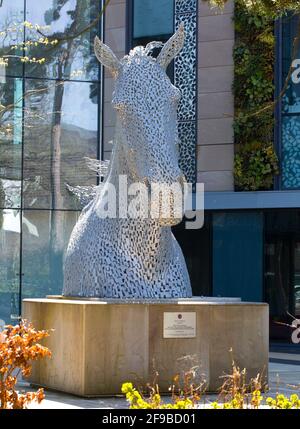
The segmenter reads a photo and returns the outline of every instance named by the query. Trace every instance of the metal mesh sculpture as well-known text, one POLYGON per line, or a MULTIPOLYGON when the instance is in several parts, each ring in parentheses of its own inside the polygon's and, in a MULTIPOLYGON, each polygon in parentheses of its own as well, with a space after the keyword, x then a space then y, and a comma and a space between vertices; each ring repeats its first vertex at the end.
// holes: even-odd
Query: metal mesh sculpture
MULTIPOLYGON (((95 52, 98 59, 111 73, 115 80, 115 87, 112 103, 117 112, 116 135, 109 167, 102 183, 91 191, 77 189, 77 194, 82 193, 84 201, 90 200, 83 210, 70 238, 64 265, 64 281, 63 296, 71 296, 130 299, 147 298, 165 298, 188 297, 192 295, 189 277, 182 251, 171 231, 171 225, 178 223, 181 219, 169 218, 124 218, 119 215, 115 218, 103 218, 98 214, 107 202, 105 196, 111 184, 116 190, 116 201, 120 201, 119 175, 127 176, 128 185, 138 182, 146 184, 150 193, 151 183, 181 183, 184 179, 178 165, 177 139, 177 107, 180 96, 178 89, 172 85, 165 71, 170 62, 183 46, 184 40, 184 29, 181 25, 177 31, 162 48, 159 55, 156 59, 149 55, 154 47, 158 46, 158 42, 153 42, 145 47, 135 47, 129 54, 119 61, 111 50, 96 37, 95 42, 95 52)), ((95 170, 101 170, 101 166, 89 160, 90 166, 95 170)))

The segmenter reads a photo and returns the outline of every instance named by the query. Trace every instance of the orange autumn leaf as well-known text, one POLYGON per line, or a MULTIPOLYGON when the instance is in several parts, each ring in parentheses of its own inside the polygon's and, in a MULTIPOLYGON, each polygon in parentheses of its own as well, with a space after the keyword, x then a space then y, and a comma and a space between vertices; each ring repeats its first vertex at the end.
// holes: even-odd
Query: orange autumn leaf
POLYGON ((47 348, 38 342, 49 336, 49 332, 45 330, 38 331, 34 329, 33 325, 25 320, 21 320, 20 324, 15 326, 9 325, 5 327, 4 331, 0 332, 0 409, 21 409, 26 408, 29 403, 33 401, 41 402, 45 398, 43 388, 35 392, 20 393, 16 391, 17 376, 15 374, 21 373, 25 377, 30 375, 33 361, 46 357, 50 357, 52 352, 47 348))

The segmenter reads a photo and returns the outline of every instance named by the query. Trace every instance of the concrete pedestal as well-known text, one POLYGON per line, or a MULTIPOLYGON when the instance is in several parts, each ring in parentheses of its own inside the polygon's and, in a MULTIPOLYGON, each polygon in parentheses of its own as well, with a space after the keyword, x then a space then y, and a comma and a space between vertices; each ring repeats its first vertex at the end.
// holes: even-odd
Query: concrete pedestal
POLYGON ((192 299, 130 302, 113 300, 92 300, 64 299, 63 298, 27 299, 23 301, 23 317, 29 320, 39 329, 55 329, 45 343, 52 352, 52 358, 43 360, 34 364, 30 383, 82 396, 94 396, 120 394, 122 382, 131 381, 138 387, 145 387, 146 383, 153 382, 156 370, 159 374, 158 381, 161 392, 167 392, 174 376, 196 366, 196 384, 204 376, 208 385, 208 391, 216 391, 222 383, 220 376, 231 371, 231 355, 228 349, 233 348, 233 357, 240 368, 247 368, 249 378, 263 372, 267 376, 268 363, 269 321, 267 303, 247 303, 232 299, 192 299), (195 331, 192 338, 164 338, 164 313, 174 313, 174 317, 189 312, 193 313, 195 331))

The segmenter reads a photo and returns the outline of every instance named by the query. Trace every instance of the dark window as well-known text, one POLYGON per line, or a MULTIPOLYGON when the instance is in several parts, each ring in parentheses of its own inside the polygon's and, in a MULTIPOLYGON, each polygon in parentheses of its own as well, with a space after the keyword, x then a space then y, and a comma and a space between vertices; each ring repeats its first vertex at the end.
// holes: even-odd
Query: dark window
MULTIPOLYGON (((174 31, 174 0, 162 0, 158 1, 148 0, 130 0, 129 3, 129 49, 139 45, 145 46, 148 43, 152 41, 157 41, 166 42, 172 35, 174 31)), ((174 69, 173 60, 167 69, 167 74, 173 82, 174 69)), ((156 57, 161 49, 154 49, 152 55, 156 57)))
POLYGON ((261 301, 263 294, 263 213, 259 212, 219 212, 213 214, 213 292, 214 296, 233 297, 240 297, 246 301, 261 301))
POLYGON ((148 0, 133 0, 133 29, 132 34, 133 46, 146 44, 153 40, 157 40, 166 41, 173 32, 174 24, 174 0, 162 0, 158 1, 148 0))
POLYGON ((300 212, 297 210, 287 210, 281 211, 277 210, 265 213, 265 300, 270 304, 270 336, 274 339, 286 339, 290 341, 291 337, 291 330, 287 325, 292 323, 294 317, 300 318, 300 212))
POLYGON ((193 230, 184 228, 184 222, 174 228, 173 229, 174 234, 180 245, 184 255, 189 273, 194 297, 195 296, 212 296, 211 285, 211 215, 206 212, 204 226, 200 229, 193 230))

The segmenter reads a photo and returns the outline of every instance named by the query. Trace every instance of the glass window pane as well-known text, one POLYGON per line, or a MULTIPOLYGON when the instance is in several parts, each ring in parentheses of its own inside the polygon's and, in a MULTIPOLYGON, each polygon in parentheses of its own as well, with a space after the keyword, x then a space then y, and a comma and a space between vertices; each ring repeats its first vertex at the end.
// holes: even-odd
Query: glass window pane
MULTIPOLYGON (((300 46, 298 46, 298 52, 296 52, 296 57, 294 70, 288 84, 288 86, 282 100, 282 179, 282 189, 300 189, 300 147, 299 143, 300 129, 300 46)), ((289 16, 283 20, 283 43, 282 47, 283 53, 283 74, 282 79, 284 83, 287 77, 292 62, 294 58, 294 39, 298 32, 299 21, 300 17, 295 15, 293 18, 289 16)))
POLYGON ((299 293, 300 277, 300 210, 275 210, 265 213, 265 234, 266 238, 265 249, 265 295, 270 307, 270 337, 274 339, 284 339, 290 342, 292 330, 289 326, 292 322, 294 318, 300 316, 300 297, 299 293))
POLYGON ((22 154, 22 94, 23 86, 22 79, 18 78, 6 78, 6 83, 0 82, 0 103, 4 113, 0 117, 0 208, 16 208, 20 207, 21 174, 22 154))
POLYGON ((293 293, 293 298, 295 309, 295 317, 299 319, 300 319, 300 238, 298 234, 298 237, 294 244, 294 256, 293 254, 295 264, 294 265, 295 267, 293 275, 293 284, 294 288, 293 293))
POLYGON ((64 255, 69 239, 72 230, 77 220, 80 213, 73 211, 24 210, 23 215, 22 263, 22 297, 44 297, 49 294, 61 294, 63 285, 63 261, 64 255))
POLYGON ((207 249, 211 249, 211 217, 207 213, 205 216, 205 223, 202 228, 193 230, 185 229, 185 224, 184 220, 180 225, 172 228, 174 234, 179 243, 185 258, 189 274, 194 297, 195 296, 211 296, 211 252, 207 249))
MULTIPOLYGON (((45 58, 45 62, 43 65, 34 63, 26 63, 25 72, 27 77, 58 78, 84 80, 98 80, 99 64, 93 52, 93 43, 95 35, 98 34, 99 23, 93 25, 89 31, 84 31, 99 15, 101 8, 101 2, 98 0, 69 0, 45 1, 27 0, 26 5, 26 14, 27 18, 31 23, 49 27, 42 31, 44 35, 56 40, 66 39, 55 45, 40 44, 37 46, 31 46, 29 52, 32 57, 39 58, 45 58), (81 34, 74 38, 70 36, 81 34)), ((31 40, 30 30, 26 30, 26 39, 31 40)))
POLYGON ((151 0, 134 0, 133 5, 133 38, 141 38, 151 36, 159 36, 168 35, 173 32, 174 20, 174 0, 160 0, 159 2, 151 0))
POLYGON ((240 297, 246 301, 261 301, 263 295, 262 291, 263 267, 263 216, 261 212, 253 213, 239 212, 241 213, 213 213, 213 292, 214 296, 231 297, 240 297))
MULTIPOLYGON (((283 56, 282 61, 283 61, 282 68, 283 72, 282 79, 284 83, 290 69, 291 63, 293 61, 294 49, 294 40, 298 33, 299 16, 294 16, 293 18, 289 17, 283 19, 283 30, 282 53, 283 56)), ((295 63, 294 72, 291 77, 286 91, 283 97, 282 104, 283 113, 300 113, 300 83, 299 79, 300 75, 300 46, 298 46, 298 50, 295 57, 299 62, 295 63)))
POLYGON ((23 200, 25 208, 79 209, 78 203, 75 198, 66 188, 66 183, 73 186, 96 184, 96 174, 87 168, 84 157, 97 158, 98 134, 98 95, 100 90, 98 84, 82 82, 62 82, 26 79, 26 91, 33 91, 32 95, 26 98, 25 111, 26 109, 24 148, 24 181, 23 200))
POLYGON ((300 134, 300 115, 288 115, 282 117, 282 186, 283 189, 300 189, 300 146, 299 142, 300 134))
POLYGON ((24 28, 23 24, 24 20, 24 0, 2 0, 0 4, 0 57, 11 55, 16 57, 9 57, 7 67, 0 66, 0 81, 8 75, 13 76, 21 76, 22 72, 22 63, 18 57, 23 56, 22 49, 12 50, 12 47, 23 42, 24 38, 24 28))
POLYGON ((19 304, 20 254, 20 213, 18 210, 6 209, 4 210, 0 210, 0 329, 4 324, 15 323, 15 319, 19 313, 19 304))

